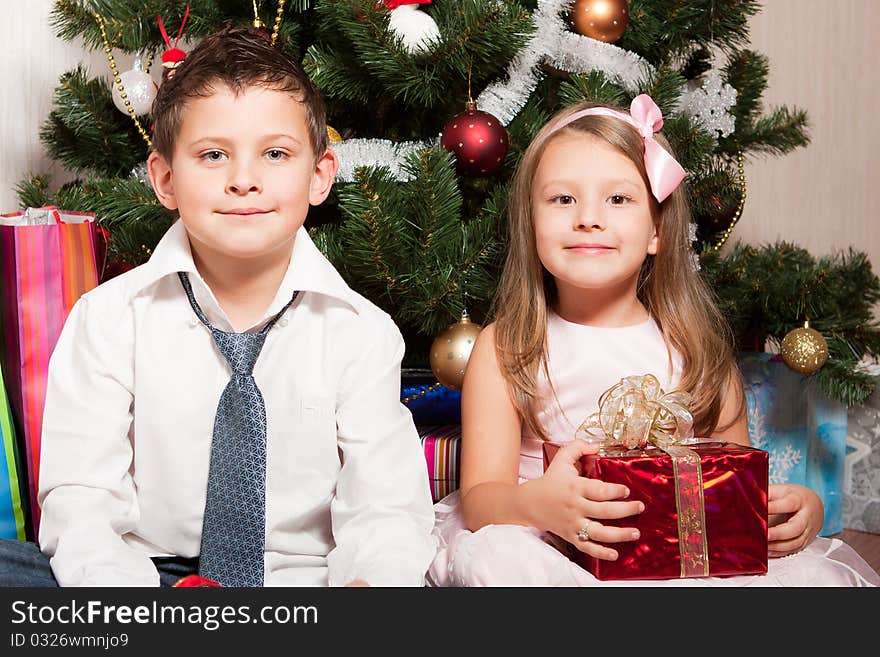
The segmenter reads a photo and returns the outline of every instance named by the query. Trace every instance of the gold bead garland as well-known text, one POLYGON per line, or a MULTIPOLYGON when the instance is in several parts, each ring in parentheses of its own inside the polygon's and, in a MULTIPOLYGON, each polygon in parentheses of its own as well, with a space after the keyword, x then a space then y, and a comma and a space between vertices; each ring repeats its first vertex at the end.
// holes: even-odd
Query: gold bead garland
MULTIPOLYGON (((284 8, 285 0, 278 0, 278 4, 271 39, 271 44, 275 45, 277 40, 284 8)), ((253 5, 254 15, 253 26, 258 29, 266 27, 260 18, 259 13, 261 2, 258 5, 257 0, 253 0, 253 5)))
POLYGON ((271 41, 272 45, 275 45, 279 31, 283 13, 285 0, 278 0, 278 4, 275 21, 272 34, 271 41))
POLYGON ((744 171, 744 157, 741 149, 739 149, 737 154, 738 176, 741 193, 739 203, 736 211, 729 225, 718 242, 714 245, 708 248, 708 251, 718 251, 727 241, 733 229, 740 218, 743 211, 746 198, 746 185, 744 171))
MULTIPOLYGON (((151 148, 151 141, 149 136, 143 128, 135 113, 134 109, 131 105, 126 93, 114 58, 112 52, 112 48, 107 36, 105 23, 105 19, 96 11, 94 15, 99 26, 105 51, 114 81, 119 91, 129 115, 135 124, 141 136, 147 144, 148 148, 151 148)), ((152 53, 150 54, 145 68, 148 72, 152 61, 152 53)))
POLYGON ((440 388, 441 384, 437 382, 419 390, 418 392, 408 396, 404 397, 401 401, 405 404, 409 404, 410 402, 422 397, 426 396, 426 394, 430 393, 440 388))

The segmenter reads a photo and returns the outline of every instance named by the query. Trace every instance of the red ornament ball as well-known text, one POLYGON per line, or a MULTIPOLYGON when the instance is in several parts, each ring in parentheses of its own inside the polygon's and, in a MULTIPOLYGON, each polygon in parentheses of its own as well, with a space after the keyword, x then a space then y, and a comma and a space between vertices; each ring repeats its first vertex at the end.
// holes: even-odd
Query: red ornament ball
POLYGON ((492 175, 502 167, 509 143, 507 131, 498 119, 491 114, 477 109, 475 103, 469 101, 464 112, 453 117, 444 127, 441 139, 441 146, 455 155, 457 168, 460 173, 470 176, 485 176, 492 175))

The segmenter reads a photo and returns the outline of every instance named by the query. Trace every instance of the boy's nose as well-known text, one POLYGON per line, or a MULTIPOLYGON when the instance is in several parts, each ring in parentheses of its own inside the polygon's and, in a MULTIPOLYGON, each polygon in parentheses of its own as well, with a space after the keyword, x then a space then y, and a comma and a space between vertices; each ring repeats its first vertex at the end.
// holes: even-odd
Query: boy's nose
POLYGON ((260 184, 256 176, 244 170, 236 172, 229 180, 227 184, 227 191, 232 194, 243 195, 253 192, 259 192, 261 188, 260 184))

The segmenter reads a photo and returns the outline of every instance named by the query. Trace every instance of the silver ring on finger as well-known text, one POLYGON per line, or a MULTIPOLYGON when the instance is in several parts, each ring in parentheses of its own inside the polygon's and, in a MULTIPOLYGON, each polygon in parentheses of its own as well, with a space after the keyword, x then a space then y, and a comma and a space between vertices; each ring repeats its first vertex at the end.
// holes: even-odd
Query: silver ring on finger
POLYGON ((589 519, 587 519, 583 527, 577 531, 577 537, 579 541, 586 542, 590 540, 589 532, 589 528, 593 521, 589 519))

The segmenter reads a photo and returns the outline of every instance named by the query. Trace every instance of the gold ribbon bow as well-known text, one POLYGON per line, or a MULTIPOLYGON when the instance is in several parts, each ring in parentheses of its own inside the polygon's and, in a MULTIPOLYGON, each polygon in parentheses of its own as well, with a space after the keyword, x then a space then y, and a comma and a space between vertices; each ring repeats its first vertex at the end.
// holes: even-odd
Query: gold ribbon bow
POLYGON ((693 417, 688 407, 692 398, 687 392, 677 391, 665 393, 656 377, 650 374, 639 376, 628 376, 601 394, 598 404, 599 411, 589 416, 577 430, 576 436, 591 442, 600 442, 604 448, 623 447, 628 449, 645 448, 650 443, 660 447, 693 439, 693 417))
POLYGON ((624 378, 600 395, 598 412, 590 415, 578 428, 575 436, 591 442, 600 442, 604 450, 613 448, 644 449, 650 444, 659 448, 671 457, 675 486, 679 544, 681 560, 681 577, 707 576, 709 572, 708 551, 705 528, 705 511, 700 457, 696 452, 683 446, 683 442, 693 439, 693 417, 688 407, 692 398, 688 393, 681 391, 664 392, 655 376, 649 374, 624 378))

